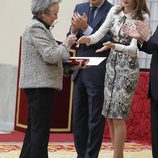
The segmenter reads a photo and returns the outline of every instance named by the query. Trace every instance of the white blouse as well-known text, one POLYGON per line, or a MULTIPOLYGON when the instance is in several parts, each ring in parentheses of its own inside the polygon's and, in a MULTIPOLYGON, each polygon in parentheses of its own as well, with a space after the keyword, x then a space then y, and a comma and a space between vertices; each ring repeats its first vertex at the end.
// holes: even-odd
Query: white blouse
MULTIPOLYGON (((132 18, 132 14, 133 12, 126 14, 122 11, 120 13, 116 14, 116 9, 121 6, 113 6, 109 12, 106 19, 100 28, 93 34, 89 36, 90 38, 90 44, 94 44, 96 43, 103 38, 105 34, 109 31, 111 31, 112 32, 114 36, 113 35, 114 40, 118 41, 116 40, 119 38, 119 34, 121 30, 122 24, 120 27, 120 17, 126 16, 126 20, 124 24, 129 26, 131 27, 135 27, 134 20, 136 20, 132 18), (113 27, 112 29, 112 25, 113 23, 113 27)), ((115 50, 123 53, 126 54, 133 56, 137 55, 137 39, 132 38, 130 45, 118 44, 115 43, 115 50)), ((143 14, 145 20, 144 21, 148 26, 149 24, 149 15, 146 13, 143 14)))

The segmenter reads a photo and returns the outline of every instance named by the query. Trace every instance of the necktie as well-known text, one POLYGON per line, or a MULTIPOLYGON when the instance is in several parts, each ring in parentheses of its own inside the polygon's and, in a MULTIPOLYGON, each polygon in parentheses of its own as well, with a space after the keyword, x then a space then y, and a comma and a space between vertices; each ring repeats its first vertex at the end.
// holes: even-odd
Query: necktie
POLYGON ((93 5, 90 9, 89 16, 89 24, 91 24, 94 18, 94 14, 96 9, 98 8, 94 6, 93 5))

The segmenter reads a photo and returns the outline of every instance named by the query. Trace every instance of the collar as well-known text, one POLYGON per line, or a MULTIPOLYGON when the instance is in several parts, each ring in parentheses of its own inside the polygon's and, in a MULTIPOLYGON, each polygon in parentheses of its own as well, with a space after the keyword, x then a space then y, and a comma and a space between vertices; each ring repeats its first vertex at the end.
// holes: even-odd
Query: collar
POLYGON ((133 18, 135 13, 135 9, 133 10, 132 11, 128 13, 124 13, 124 10, 122 10, 122 14, 126 16, 126 17, 131 19, 132 18, 133 18))
POLYGON ((50 25, 43 20, 43 19, 36 16, 33 16, 33 19, 35 19, 44 24, 44 26, 48 29, 50 29, 50 25))
MULTIPOLYGON (((97 7, 98 9, 102 6, 105 1, 106 0, 103 0, 101 4, 98 6, 97 7)), ((91 7, 92 7, 91 3, 90 6, 91 7)))

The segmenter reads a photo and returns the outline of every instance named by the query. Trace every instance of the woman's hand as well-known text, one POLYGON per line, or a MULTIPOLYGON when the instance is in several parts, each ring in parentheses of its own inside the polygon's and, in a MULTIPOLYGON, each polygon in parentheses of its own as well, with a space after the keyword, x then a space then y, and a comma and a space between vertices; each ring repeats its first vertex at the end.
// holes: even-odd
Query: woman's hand
POLYGON ((125 25, 125 26, 122 27, 122 32, 131 37, 139 40, 141 37, 141 36, 137 30, 137 29, 132 27, 132 28, 129 27, 125 25))
POLYGON ((74 34, 70 34, 65 40, 64 42, 63 42, 66 47, 69 48, 74 44, 76 43, 77 38, 74 34))
POLYGON ((76 43, 77 44, 90 44, 90 37, 88 36, 83 36, 81 37, 80 37, 76 43))
POLYGON ((103 47, 99 49, 96 50, 96 53, 105 51, 106 50, 111 49, 115 49, 115 44, 109 41, 105 43, 103 43, 103 47))
POLYGON ((88 68, 90 66, 87 66, 88 61, 84 62, 84 64, 83 64, 82 60, 79 64, 80 65, 73 66, 69 68, 72 70, 76 70, 88 68))

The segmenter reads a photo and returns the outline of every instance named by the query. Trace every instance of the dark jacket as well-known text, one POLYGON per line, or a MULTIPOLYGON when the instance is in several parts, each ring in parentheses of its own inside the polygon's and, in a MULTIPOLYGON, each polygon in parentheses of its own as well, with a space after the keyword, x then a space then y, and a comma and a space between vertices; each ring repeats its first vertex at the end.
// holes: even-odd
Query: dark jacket
POLYGON ((148 41, 143 43, 143 45, 142 50, 149 54, 152 54, 151 63, 150 69, 150 73, 149 90, 149 97, 153 99, 157 102, 158 102, 158 27, 157 27, 155 32, 154 32, 153 36, 150 37, 148 41))
MULTIPOLYGON (((109 53, 109 51, 104 52, 100 53, 96 53, 96 51, 97 49, 102 47, 104 42, 108 41, 112 41, 111 40, 110 34, 107 34, 96 44, 88 46, 84 44, 80 44, 79 48, 77 48, 77 56, 80 57, 108 57, 109 53)), ((92 34, 98 30, 106 18, 107 14, 112 6, 112 4, 105 0, 105 1, 99 9, 96 16, 91 25, 91 26, 93 29, 93 30, 92 34)), ((87 74, 88 76, 92 76, 91 78, 96 84, 100 84, 100 80, 102 85, 104 81, 105 80, 101 80, 98 78, 104 78, 105 71, 106 67, 106 61, 105 59, 102 63, 97 66, 93 66, 87 69, 87 74), (98 77, 95 77, 96 76, 98 77)), ((85 13, 88 16, 90 8, 90 3, 88 2, 86 3, 78 4, 75 9, 74 12, 77 12, 82 15, 85 13)), ((84 35, 82 30, 80 29, 77 35, 78 39, 79 38, 84 35)), ((75 71, 73 75, 73 79, 75 79, 81 70, 77 71, 75 71)))

